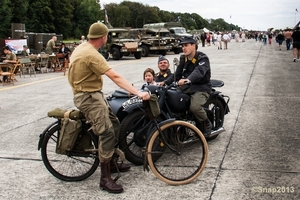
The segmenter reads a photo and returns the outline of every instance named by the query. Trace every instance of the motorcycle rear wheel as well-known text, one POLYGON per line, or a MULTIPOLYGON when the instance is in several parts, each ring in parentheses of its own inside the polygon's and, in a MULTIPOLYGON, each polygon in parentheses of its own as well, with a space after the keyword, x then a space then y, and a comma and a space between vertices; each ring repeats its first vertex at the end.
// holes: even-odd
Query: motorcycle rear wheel
MULTIPOLYGON (((224 123, 224 118, 225 112, 224 107, 222 103, 219 99, 215 98, 206 103, 205 109, 207 114, 207 116, 208 118, 212 124, 212 131, 217 130, 220 128, 222 128, 224 123)), ((211 137, 205 139, 209 140, 212 140, 218 137, 220 135, 218 134, 211 137)))
POLYGON ((86 132, 83 134, 89 134, 91 141, 91 146, 92 150, 90 151, 78 150, 69 152, 69 155, 59 154, 56 153, 56 146, 58 137, 58 133, 60 129, 59 123, 51 128, 45 136, 41 148, 41 154, 42 160, 45 166, 50 173, 57 178, 64 181, 80 181, 85 179, 91 176, 95 171, 99 165, 99 159, 97 153, 98 142, 96 138, 91 135, 93 133, 87 132, 89 131, 82 129, 86 132))

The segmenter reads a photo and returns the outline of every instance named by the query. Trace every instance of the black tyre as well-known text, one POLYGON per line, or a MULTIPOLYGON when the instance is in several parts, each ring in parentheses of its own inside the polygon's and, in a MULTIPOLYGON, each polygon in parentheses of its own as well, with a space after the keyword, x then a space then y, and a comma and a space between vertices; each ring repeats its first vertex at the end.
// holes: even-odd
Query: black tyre
POLYGON ((149 166, 154 175, 165 183, 172 185, 180 185, 190 183, 198 177, 204 169, 208 158, 208 146, 206 140, 203 135, 197 127, 185 121, 176 120, 168 123, 161 126, 161 133, 157 130, 151 135, 147 143, 146 153, 149 166), (160 144, 161 149, 157 148, 157 144, 160 144))
MULTIPOLYGON (((208 101, 205 107, 207 115, 212 124, 212 131, 217 130, 220 128, 222 128, 224 123, 224 118, 225 112, 224 107, 220 99, 216 98, 213 99, 209 100, 208 101)), ((208 140, 212 140, 218 137, 219 134, 215 135, 212 137, 206 139, 208 140)))
POLYGON ((143 152, 142 150, 145 146, 148 138, 147 134, 147 130, 143 129, 147 129, 146 125, 149 121, 149 119, 145 118, 144 113, 142 110, 135 110, 135 111, 127 115, 122 121, 120 126, 119 143, 119 147, 125 154, 126 159, 132 163, 138 165, 142 165, 143 163, 143 152))
POLYGON ((58 136, 59 128, 60 128, 58 124, 55 124, 46 134, 42 143, 41 150, 41 154, 42 160, 45 166, 50 173, 57 178, 64 181, 80 181, 85 179, 91 176, 95 171, 99 165, 98 153, 97 149, 98 145, 97 139, 88 131, 83 129, 84 133, 83 134, 89 141, 90 139, 89 149, 82 150, 79 147, 79 145, 74 147, 75 150, 68 152, 68 155, 58 154, 56 152, 56 147, 58 136))
POLYGON ((179 48, 174 48, 173 50, 175 54, 179 54, 181 51, 181 49, 179 48))
POLYGON ((121 54, 119 49, 115 47, 114 47, 111 52, 112 56, 114 60, 119 60, 121 58, 121 54))
POLYGON ((164 50, 160 51, 160 54, 164 56, 167 54, 167 50, 164 50))
POLYGON ((134 56, 136 59, 141 59, 142 55, 142 52, 136 52, 135 51, 134 56))
POLYGON ((148 57, 149 55, 149 50, 148 46, 144 45, 141 46, 142 50, 142 56, 144 57, 148 57))

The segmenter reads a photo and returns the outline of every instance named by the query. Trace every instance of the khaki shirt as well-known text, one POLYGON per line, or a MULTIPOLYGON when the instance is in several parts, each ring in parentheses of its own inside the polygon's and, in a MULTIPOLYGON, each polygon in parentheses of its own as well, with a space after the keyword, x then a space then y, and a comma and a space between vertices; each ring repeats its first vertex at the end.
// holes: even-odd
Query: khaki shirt
POLYGON ((17 58, 15 54, 13 53, 9 53, 7 54, 6 55, 6 60, 16 60, 17 58))
POLYGON ((111 68, 106 61, 102 55, 88 42, 87 42, 78 46, 72 53, 70 60, 70 65, 68 75, 68 81, 72 88, 74 94, 82 92, 92 92, 101 91, 103 87, 103 81, 102 76, 105 72, 111 68))
POLYGON ((52 39, 50 39, 47 43, 45 51, 47 51, 45 52, 49 54, 54 52, 53 46, 55 46, 55 41, 52 39))

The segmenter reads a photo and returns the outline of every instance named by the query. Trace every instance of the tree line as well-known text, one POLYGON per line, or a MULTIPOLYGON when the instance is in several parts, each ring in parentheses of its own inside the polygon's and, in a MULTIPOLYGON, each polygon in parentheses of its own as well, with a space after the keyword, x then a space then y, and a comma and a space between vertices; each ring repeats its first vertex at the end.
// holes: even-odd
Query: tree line
POLYGON ((21 23, 25 24, 26 32, 47 33, 52 33, 63 34, 64 38, 80 38, 81 35, 87 35, 88 29, 91 24, 97 21, 102 21, 107 24, 106 18, 113 27, 122 27, 141 28, 145 24, 150 23, 167 22, 174 21, 181 22, 182 26, 189 30, 199 30, 205 28, 216 31, 235 30, 241 29, 236 25, 230 24, 221 19, 204 19, 197 13, 187 13, 172 12, 161 10, 156 6, 145 5, 138 2, 124 1, 119 4, 114 3, 106 4, 104 9, 101 5, 100 0, 2 0, 0 11, 1 15, 0 20, 0 38, 6 38, 11 36, 11 23, 21 23))

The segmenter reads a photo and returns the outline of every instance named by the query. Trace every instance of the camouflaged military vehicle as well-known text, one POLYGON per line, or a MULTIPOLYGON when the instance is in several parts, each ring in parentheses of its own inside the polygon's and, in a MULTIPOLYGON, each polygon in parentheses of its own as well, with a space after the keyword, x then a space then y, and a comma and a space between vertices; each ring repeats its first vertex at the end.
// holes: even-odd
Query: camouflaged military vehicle
POLYGON ((168 51, 173 51, 177 54, 180 53, 181 46, 179 44, 173 37, 170 37, 170 33, 168 29, 162 28, 157 29, 153 28, 139 28, 137 29, 131 29, 130 32, 130 36, 134 38, 138 38, 139 40, 140 47, 142 48, 142 57, 146 57, 150 54, 157 54, 166 55, 168 51))
POLYGON ((142 48, 139 47, 139 44, 137 39, 131 38, 129 36, 129 30, 122 28, 110 28, 109 30, 106 47, 105 45, 104 49, 105 47, 109 53, 110 51, 111 56, 114 60, 118 60, 124 56, 129 56, 133 55, 136 59, 140 59, 142 56, 142 48))

